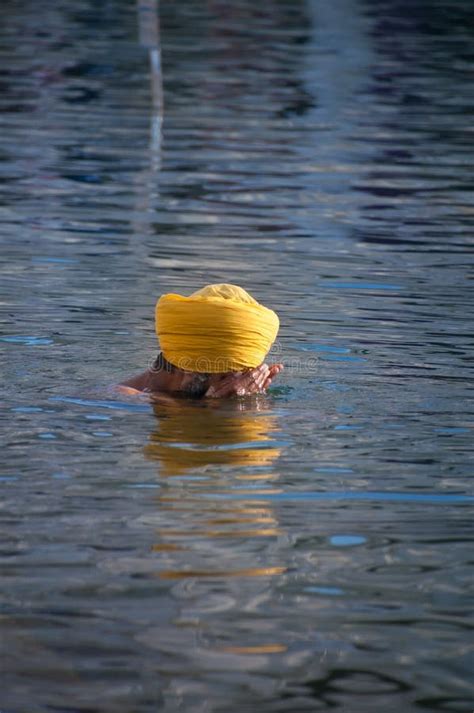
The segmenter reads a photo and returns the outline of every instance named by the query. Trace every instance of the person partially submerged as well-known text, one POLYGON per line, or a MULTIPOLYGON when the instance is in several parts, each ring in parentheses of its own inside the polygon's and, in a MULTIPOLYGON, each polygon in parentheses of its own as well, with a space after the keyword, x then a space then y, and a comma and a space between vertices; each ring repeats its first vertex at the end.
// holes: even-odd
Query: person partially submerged
POLYGON ((275 312, 261 305, 242 288, 231 284, 213 284, 200 289, 187 297, 176 294, 165 294, 157 302, 155 313, 156 332, 161 350, 152 366, 142 373, 124 382, 119 386, 152 394, 181 394, 187 396, 217 398, 240 396, 264 392, 283 368, 282 363, 266 364, 265 359, 278 333, 279 319, 275 312))

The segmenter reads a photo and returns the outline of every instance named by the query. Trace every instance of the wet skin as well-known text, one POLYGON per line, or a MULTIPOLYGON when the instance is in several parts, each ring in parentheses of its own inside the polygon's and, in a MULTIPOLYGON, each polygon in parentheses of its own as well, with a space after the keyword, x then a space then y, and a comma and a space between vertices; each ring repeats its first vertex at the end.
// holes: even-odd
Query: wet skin
MULTIPOLYGON (((271 365, 264 363, 259 366, 249 370, 238 372, 230 372, 222 374, 210 374, 205 379, 205 385, 204 398, 226 398, 234 396, 245 396, 266 391, 274 379, 283 369, 283 364, 279 363, 271 365)), ((149 370, 122 383, 120 386, 132 388, 138 391, 149 393, 190 393, 190 388, 196 377, 195 373, 176 369, 171 372, 149 370)))

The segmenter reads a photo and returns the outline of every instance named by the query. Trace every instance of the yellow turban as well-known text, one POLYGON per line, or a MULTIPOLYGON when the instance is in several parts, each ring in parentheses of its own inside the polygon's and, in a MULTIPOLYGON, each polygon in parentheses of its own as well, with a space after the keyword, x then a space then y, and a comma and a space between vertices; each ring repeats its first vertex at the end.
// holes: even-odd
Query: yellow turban
POLYGON ((279 321, 276 313, 260 304, 241 288, 230 284, 209 285, 187 297, 175 294, 166 294, 159 299, 156 306, 156 332, 164 358, 173 365, 187 371, 205 373, 221 373, 255 367, 263 362, 275 339, 279 328, 279 321))

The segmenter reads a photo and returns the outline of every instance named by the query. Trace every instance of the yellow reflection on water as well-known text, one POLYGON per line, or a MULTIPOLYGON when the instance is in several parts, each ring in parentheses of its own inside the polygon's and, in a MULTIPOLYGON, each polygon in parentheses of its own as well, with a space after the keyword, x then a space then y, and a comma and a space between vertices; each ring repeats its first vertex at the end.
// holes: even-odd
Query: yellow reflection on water
POLYGON ((156 462, 163 489, 157 499, 160 526, 156 533, 160 541, 151 548, 160 558, 161 571, 156 573, 161 579, 260 577, 274 577, 286 571, 285 567, 274 561, 276 554, 266 552, 265 541, 271 542, 283 533, 271 503, 257 497, 280 492, 275 482, 279 476, 273 467, 282 450, 275 442, 279 427, 277 416, 265 406, 265 402, 250 401, 248 405, 238 402, 219 403, 166 398, 157 400, 153 405, 156 418, 155 427, 144 450, 147 459, 156 462), (263 543, 256 549, 238 545, 253 540, 263 543), (236 491, 239 499, 231 499, 236 491))
POLYGON ((267 513, 261 516, 244 517, 237 515, 234 517, 221 517, 211 518, 207 519, 207 523, 211 525, 222 525, 240 523, 238 524, 247 523, 265 523, 276 524, 276 519, 267 513))
MULTIPOLYGON (((274 536, 282 533, 278 528, 262 528, 260 529, 238 530, 227 531, 223 530, 200 529, 198 533, 200 537, 218 538, 219 537, 251 537, 274 536)), ((187 530, 164 530, 159 532, 160 535, 173 538, 174 537, 189 537, 191 533, 187 530)), ((240 524, 240 520, 235 520, 234 521, 230 521, 226 524, 240 524)))
POLYGON ((180 579, 190 577, 222 578, 235 577, 266 577, 280 575, 287 571, 286 567, 273 566, 273 567, 252 567, 232 570, 184 570, 180 571, 168 570, 159 571, 158 576, 163 579, 180 579))
POLYGON ((182 551, 187 549, 179 545, 173 543, 169 543, 163 542, 152 545, 152 551, 182 551))
POLYGON ((255 467, 270 466, 280 456, 280 448, 272 446, 273 435, 277 429, 276 417, 253 406, 252 410, 244 411, 240 403, 223 406, 207 402, 190 403, 184 400, 167 400, 154 403, 154 410, 157 417, 157 427, 150 437, 150 442, 144 449, 146 457, 160 463, 160 476, 177 476, 192 470, 201 469, 213 465, 255 467))

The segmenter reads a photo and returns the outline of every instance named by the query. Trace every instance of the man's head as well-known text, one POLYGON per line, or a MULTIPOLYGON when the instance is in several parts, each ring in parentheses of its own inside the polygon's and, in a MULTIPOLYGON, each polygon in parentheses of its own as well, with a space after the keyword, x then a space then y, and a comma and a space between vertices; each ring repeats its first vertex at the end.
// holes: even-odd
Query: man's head
POLYGON ((275 312, 261 305, 240 287, 228 284, 218 284, 207 286, 188 297, 172 294, 161 296, 156 307, 156 331, 165 360, 182 371, 208 375, 220 375, 231 372, 239 372, 257 367, 263 362, 278 332, 279 320, 275 312))
POLYGON ((184 394, 182 395, 198 398, 204 397, 219 398, 233 396, 244 396, 264 392, 270 385, 273 379, 283 368, 282 364, 274 364, 270 367, 264 363, 255 368, 238 372, 216 373, 201 373, 186 371, 171 365, 160 352, 150 370, 153 373, 164 375, 166 386, 161 382, 160 388, 165 391, 184 394))

